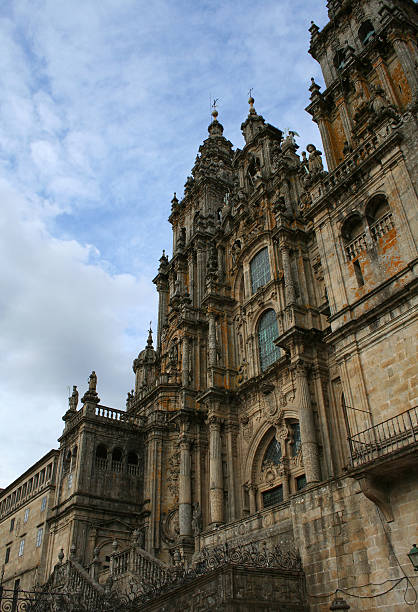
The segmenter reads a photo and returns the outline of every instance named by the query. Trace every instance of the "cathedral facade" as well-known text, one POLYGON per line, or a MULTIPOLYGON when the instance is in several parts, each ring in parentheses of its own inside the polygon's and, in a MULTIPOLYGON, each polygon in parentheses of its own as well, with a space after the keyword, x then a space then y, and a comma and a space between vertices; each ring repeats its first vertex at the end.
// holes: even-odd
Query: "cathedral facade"
MULTIPOLYGON (((77 388, 72 392, 58 451, 46 456, 43 484, 29 471, 0 494, 0 555, 7 554, 2 580, 6 589, 56 584, 57 575, 75 576, 92 602, 116 592, 134 602, 137 610, 319 610, 340 609, 397 611, 413 600, 413 569, 407 554, 417 540, 418 448, 416 284, 417 256, 417 8, 414 0, 328 0, 329 22, 321 31, 312 21, 310 53, 321 65, 326 87, 323 93, 312 78, 308 111, 319 128, 325 156, 312 143, 299 155, 294 133, 284 134, 257 113, 253 97, 249 99, 249 114, 241 126, 245 144, 238 150, 226 139, 216 110, 180 200, 174 193, 169 220, 173 231, 173 256, 163 254, 154 282, 159 295, 158 328, 133 363, 135 382, 124 412, 101 405, 94 371, 79 408, 77 388), (47 496, 41 541, 27 557, 18 547, 29 537, 17 517, 39 513, 39 500, 47 496)), ((85 609, 106 609, 104 604, 90 603, 85 609)))

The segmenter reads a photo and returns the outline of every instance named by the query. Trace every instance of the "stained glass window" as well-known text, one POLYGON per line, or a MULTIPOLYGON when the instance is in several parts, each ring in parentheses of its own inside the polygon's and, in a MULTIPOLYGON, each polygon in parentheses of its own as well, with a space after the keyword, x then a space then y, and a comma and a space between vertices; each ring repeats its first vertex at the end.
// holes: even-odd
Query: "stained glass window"
POLYGON ((258 329, 259 350, 261 369, 263 371, 280 357, 280 350, 273 342, 278 336, 278 328, 276 315, 273 310, 267 310, 262 316, 259 322, 258 329))
POLYGON ((283 501, 283 491, 282 484, 276 487, 267 491, 263 492, 262 497, 263 495, 263 507, 268 507, 283 501))
POLYGON ((266 451, 264 456, 263 463, 266 461, 270 461, 277 466, 280 462, 282 455, 281 446, 275 436, 270 443, 266 451))
POLYGON ((270 279, 270 267, 269 262, 268 251, 267 247, 257 253, 253 258, 250 263, 251 283, 252 293, 255 293, 259 287, 264 286, 270 279))

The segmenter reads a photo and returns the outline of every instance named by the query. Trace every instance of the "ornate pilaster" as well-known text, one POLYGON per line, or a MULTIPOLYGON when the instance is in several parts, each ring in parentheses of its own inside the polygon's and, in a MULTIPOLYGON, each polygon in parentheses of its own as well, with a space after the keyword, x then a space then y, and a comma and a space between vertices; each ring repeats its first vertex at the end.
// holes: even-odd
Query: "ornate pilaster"
POLYGON ((316 436, 314 417, 310 396, 306 363, 299 361, 294 367, 296 379, 296 404, 299 408, 301 439, 302 453, 307 483, 312 483, 321 481, 318 446, 316 436))
POLYGON ((208 417, 209 433, 209 499, 210 523, 214 526, 224 522, 223 511, 223 496, 224 492, 223 487, 222 456, 221 423, 221 419, 213 414, 208 417))
POLYGON ((189 372, 190 368, 189 357, 189 345, 190 339, 186 336, 183 337, 182 358, 182 387, 189 387, 189 372))
POLYGON ((196 301, 196 306, 200 308, 203 300, 205 289, 205 275, 206 267, 205 263, 206 259, 205 254, 205 248, 203 242, 197 242, 197 289, 196 294, 197 298, 196 301))
POLYGON ((283 243, 280 248, 284 273, 285 292, 286 302, 286 307, 295 303, 295 289, 291 272, 289 251, 289 247, 283 243))
POLYGON ((182 432, 179 437, 180 457, 179 484, 179 532, 180 538, 187 538, 192 536, 192 528, 191 524, 192 518, 191 478, 191 441, 187 433, 182 432))
POLYGON ((216 326, 215 315, 213 312, 209 312, 208 317, 209 324, 208 339, 208 354, 209 358, 208 363, 209 367, 213 367, 216 366, 217 360, 216 334, 216 326))

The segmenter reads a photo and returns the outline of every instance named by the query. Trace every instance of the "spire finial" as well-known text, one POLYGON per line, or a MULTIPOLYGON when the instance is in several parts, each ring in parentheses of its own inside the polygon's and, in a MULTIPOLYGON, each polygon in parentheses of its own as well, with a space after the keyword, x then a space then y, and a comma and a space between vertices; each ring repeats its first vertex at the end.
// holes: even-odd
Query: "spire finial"
POLYGON ((211 114, 213 118, 212 121, 217 121, 218 114, 219 114, 217 109, 216 106, 216 105, 220 98, 215 98, 212 103, 211 106, 212 110, 211 114))
POLYGON ((250 110, 249 113, 252 114, 256 114, 256 111, 254 107, 254 98, 252 95, 253 88, 250 88, 249 93, 249 97, 248 102, 250 106, 250 110))
POLYGON ((147 345, 148 347, 152 347, 153 346, 152 329, 152 321, 150 321, 149 333, 148 334, 147 345))

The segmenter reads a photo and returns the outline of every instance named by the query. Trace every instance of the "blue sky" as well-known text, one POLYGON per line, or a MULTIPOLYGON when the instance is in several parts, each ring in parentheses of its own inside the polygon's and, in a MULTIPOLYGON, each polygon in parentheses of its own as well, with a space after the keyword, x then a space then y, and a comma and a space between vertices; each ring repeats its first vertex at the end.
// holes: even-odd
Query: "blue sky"
POLYGON ((205 1, 129 0, 15 0, 3 3, 0 9, 0 229, 2 238, 0 244, 0 414, 0 487, 5 486, 57 443, 70 385, 77 384, 83 394, 92 368, 98 373, 98 388, 103 404, 123 408, 127 391, 133 386, 132 360, 145 343, 148 321, 156 321, 156 293, 151 282, 163 248, 171 254, 171 233, 168 218, 172 193, 182 194, 184 182, 193 165, 199 145, 207 135, 210 96, 219 97, 219 117, 228 138, 239 148, 244 144, 239 126, 248 113, 248 90, 252 86, 256 109, 270 124, 298 131, 301 150, 311 141, 320 146, 319 132, 303 108, 308 104, 310 76, 322 83, 318 64, 307 54, 311 18, 321 27, 326 23, 326 0, 205 1))

